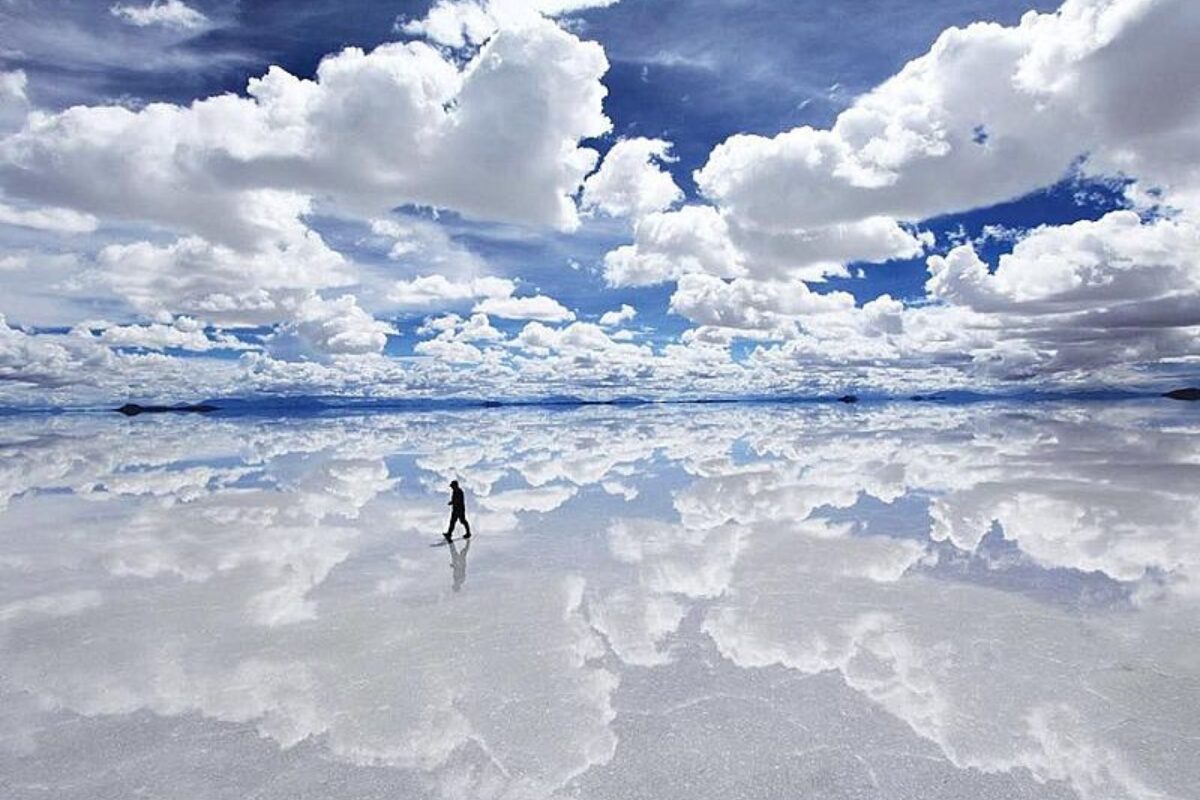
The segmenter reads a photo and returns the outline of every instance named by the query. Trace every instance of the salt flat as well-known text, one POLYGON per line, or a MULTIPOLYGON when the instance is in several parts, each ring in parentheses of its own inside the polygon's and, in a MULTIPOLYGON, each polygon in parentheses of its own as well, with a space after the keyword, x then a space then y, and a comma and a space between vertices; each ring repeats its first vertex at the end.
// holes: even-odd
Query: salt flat
POLYGON ((34 415, 0 418, 0 796, 7 798, 765 798, 1189 798, 1200 783, 1200 419, 1191 406, 1144 401, 1115 403, 651 406, 290 417, 34 415), (443 545, 449 479, 463 483, 475 537, 443 545))

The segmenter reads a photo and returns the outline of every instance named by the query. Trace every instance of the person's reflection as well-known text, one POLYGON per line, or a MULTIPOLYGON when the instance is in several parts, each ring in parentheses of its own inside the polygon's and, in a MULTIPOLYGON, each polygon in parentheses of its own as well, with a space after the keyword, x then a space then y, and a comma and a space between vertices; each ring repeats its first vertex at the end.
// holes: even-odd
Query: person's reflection
POLYGON ((462 550, 460 552, 453 541, 448 542, 451 553, 451 565, 453 572, 453 592, 459 592, 466 580, 467 561, 467 557, 471 544, 471 540, 466 540, 462 550))

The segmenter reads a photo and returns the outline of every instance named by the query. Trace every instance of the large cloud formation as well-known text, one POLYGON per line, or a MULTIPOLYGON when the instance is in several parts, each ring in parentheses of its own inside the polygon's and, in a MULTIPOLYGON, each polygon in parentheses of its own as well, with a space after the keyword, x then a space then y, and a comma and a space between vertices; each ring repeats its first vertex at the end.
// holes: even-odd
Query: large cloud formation
MULTIPOLYGON (((362 277, 341 253, 334 251, 304 220, 313 212, 375 216, 402 204, 446 208, 472 218, 543 225, 570 231, 579 224, 573 194, 596 163, 597 154, 577 142, 606 132, 610 125, 601 108, 605 90, 599 79, 608 67, 603 51, 536 14, 522 19, 519 27, 495 32, 471 60, 462 65, 423 41, 382 45, 369 53, 353 47, 324 58, 312 79, 302 79, 276 67, 248 83, 245 96, 225 95, 201 99, 186 107, 156 102, 136 110, 115 106, 76 106, 57 113, 34 111, 23 118, 23 125, 0 142, 0 189, 5 197, 29 207, 22 210, 4 204, 3 223, 94 229, 96 219, 150 226, 169 236, 104 246, 96 256, 96 282, 143 314, 186 313, 223 325, 269 324, 303 317, 317 292, 353 286, 362 277)), ((25 109, 24 75, 11 72, 2 81, 6 127, 25 109)), ((148 13, 174 7, 153 5, 148 13)))
POLYGON ((916 360, 932 366, 953 355, 961 365, 987 377, 1014 378, 1049 375, 1061 380, 1087 380, 1156 361, 1194 357, 1197 351, 1197 215, 1197 143, 1200 130, 1200 93, 1179 67, 1200 14, 1194 4, 1178 1, 1070 0, 1055 14, 1028 13, 1015 28, 985 22, 945 32, 928 52, 844 110, 830 129, 798 128, 774 136, 738 135, 718 146, 695 178, 710 206, 687 207, 640 221, 633 244, 613 251, 606 258, 608 280, 618 285, 658 282, 697 272, 742 282, 738 314, 724 312, 725 291, 697 304, 693 287, 680 282, 672 307, 702 325, 727 316, 778 333, 779 291, 770 282, 751 292, 745 281, 775 281, 783 274, 807 280, 844 271, 846 262, 915 256, 931 243, 903 227, 937 215, 988 206, 1052 184, 1074 169, 1082 174, 1132 179, 1127 195, 1138 212, 1120 211, 1093 223, 1038 229, 992 272, 968 245, 929 259, 931 308, 904 308, 886 336, 868 328, 865 340, 852 347, 842 335, 866 309, 849 309, 831 337, 829 315, 798 317, 798 330, 767 357, 819 364, 858 350, 862 367, 916 360), (955 341, 928 335, 931 324, 955 341))
MULTIPOLYGON (((947 30, 919 57, 844 109, 828 128, 799 127, 772 135, 740 134, 717 145, 693 176, 697 194, 688 198, 672 173, 672 142, 649 136, 618 139, 602 160, 588 144, 612 129, 604 110, 606 53, 556 16, 608 4, 605 0, 530 3, 439 0, 423 18, 398 21, 408 40, 330 54, 310 79, 273 67, 248 82, 245 92, 135 108, 81 105, 58 111, 33 108, 24 72, 0 73, 0 227, 24 232, 0 253, 5 318, 27 325, 73 312, 86 330, 194 319, 208 341, 223 340, 230 328, 270 328, 236 365, 199 358, 192 386, 211 376, 210 390, 422 393, 432 389, 519 396, 558 391, 593 395, 825 391, 855 384, 886 390, 956 386, 1138 384, 1185 371, 1200 358, 1200 92, 1187 67, 1200 10, 1188 0, 1067 0, 1056 13, 1028 13, 1014 26, 983 22, 947 30), (627 301, 639 286, 674 284, 666 309, 694 326, 669 342, 632 327, 592 325, 593 317, 498 271, 434 220, 396 215, 397 207, 453 211, 454 219, 569 235, 585 225, 630 232, 602 258, 603 279, 627 301), (921 226, 931 217, 983 208, 1056 183, 1068 175, 1122 185, 1127 207, 1099 219, 1020 231, 1010 253, 995 257, 968 241, 950 249, 921 226), (859 273, 856 264, 924 257, 930 274, 924 298, 859 298, 814 284, 859 273), (396 328, 391 314, 486 314, 487 338, 426 326, 408 361, 381 356, 396 328), (332 218, 388 241, 390 268, 360 264, 357 255, 317 230, 316 217, 332 218), (492 319, 533 321, 520 333, 493 328, 492 319)), ((146 381, 139 355, 96 338, 13 328, 9 341, 38 340, 7 355, 4 403, 72 402, 88 396, 177 393, 179 385, 146 381), (72 366, 88 346, 112 372, 83 376, 72 366), (54 347, 75 355, 45 360, 54 347)), ((180 2, 113 7, 134 24, 175 25, 190 8, 180 2)))
POLYGON ((56 114, 34 113, 23 129, 0 144, 0 179, 8 195, 69 206, 110 218, 143 220, 192 231, 227 246, 248 247, 274 238, 304 211, 289 200, 294 194, 317 195, 352 209, 383 209, 406 204, 437 206, 488 219, 534 222, 569 229, 578 224, 571 195, 598 158, 594 151, 576 146, 579 139, 603 134, 610 126, 600 106, 606 90, 598 81, 608 66, 602 50, 541 19, 515 32, 501 31, 462 69, 424 42, 385 44, 368 53, 352 47, 323 59, 313 79, 301 79, 277 67, 250 81, 245 96, 224 95, 200 100, 186 107, 155 103, 137 111, 118 107, 75 107, 56 114))
POLYGON ((696 178, 705 194, 745 224, 768 231, 787 231, 855 221, 880 214, 912 221, 1003 201, 1057 181, 1076 158, 1086 155, 1085 169, 1110 174, 1117 170, 1168 190, 1191 191, 1196 180, 1194 127, 1200 122, 1200 96, 1177 69, 1200 14, 1195 5, 1184 0, 1069 0, 1055 14, 1027 14, 1015 28, 985 22, 946 31, 928 52, 845 110, 830 129, 797 128, 774 137, 736 136, 716 148, 696 178))

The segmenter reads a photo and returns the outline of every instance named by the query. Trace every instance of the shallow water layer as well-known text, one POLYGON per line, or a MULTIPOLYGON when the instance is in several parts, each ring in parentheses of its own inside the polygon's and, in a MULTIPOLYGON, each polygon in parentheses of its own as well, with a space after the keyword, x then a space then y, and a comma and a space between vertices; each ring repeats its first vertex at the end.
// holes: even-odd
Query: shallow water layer
POLYGON ((689 798, 1194 798, 1200 780, 1200 419, 1196 408, 1162 402, 1119 404, 607 407, 291 418, 59 416, 0 418, 0 796, 7 798, 689 798), (475 537, 444 545, 449 479, 463 482, 475 537))

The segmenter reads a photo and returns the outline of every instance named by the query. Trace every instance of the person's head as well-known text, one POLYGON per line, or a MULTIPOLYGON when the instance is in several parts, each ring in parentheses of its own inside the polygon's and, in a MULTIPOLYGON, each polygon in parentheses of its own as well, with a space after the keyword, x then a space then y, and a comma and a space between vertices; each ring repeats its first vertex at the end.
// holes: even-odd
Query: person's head
POLYGON ((458 484, 457 480, 452 480, 449 484, 451 488, 458 488, 459 484, 458 484))

